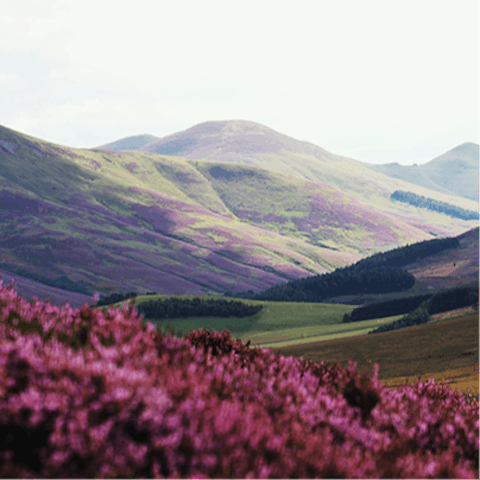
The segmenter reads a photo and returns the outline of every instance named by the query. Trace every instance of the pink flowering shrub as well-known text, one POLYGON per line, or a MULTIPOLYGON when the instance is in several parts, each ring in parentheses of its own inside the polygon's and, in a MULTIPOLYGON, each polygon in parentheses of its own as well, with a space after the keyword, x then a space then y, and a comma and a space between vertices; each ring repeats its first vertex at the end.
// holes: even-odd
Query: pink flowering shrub
POLYGON ((162 334, 137 316, 133 303, 104 313, 84 305, 75 311, 67 304, 62 309, 33 300, 28 303, 16 296, 15 289, 0 286, 0 477, 27 478, 339 478, 478 478, 479 424, 479 402, 468 404, 463 396, 431 381, 390 391, 378 381, 378 364, 374 366, 372 378, 357 375, 355 362, 346 367, 316 364, 272 353, 266 347, 253 349, 230 337, 229 332, 195 331, 182 338, 162 334))

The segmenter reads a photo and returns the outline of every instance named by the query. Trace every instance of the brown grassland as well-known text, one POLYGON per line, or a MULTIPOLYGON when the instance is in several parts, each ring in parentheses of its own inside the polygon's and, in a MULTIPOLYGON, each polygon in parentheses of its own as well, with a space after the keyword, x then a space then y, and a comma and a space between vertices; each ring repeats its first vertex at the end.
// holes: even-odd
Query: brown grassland
POLYGON ((453 392, 456 388, 465 395, 469 389, 472 396, 479 400, 479 317, 477 313, 465 316, 443 319, 425 324, 387 332, 332 340, 312 342, 280 348, 271 350, 287 356, 303 357, 304 360, 334 364, 338 361, 342 367, 347 367, 349 358, 357 361, 357 372, 367 371, 371 373, 373 365, 379 362, 379 378, 385 386, 393 390, 403 384, 417 383, 419 376, 423 382, 433 377, 436 383, 450 379, 450 387, 453 392))

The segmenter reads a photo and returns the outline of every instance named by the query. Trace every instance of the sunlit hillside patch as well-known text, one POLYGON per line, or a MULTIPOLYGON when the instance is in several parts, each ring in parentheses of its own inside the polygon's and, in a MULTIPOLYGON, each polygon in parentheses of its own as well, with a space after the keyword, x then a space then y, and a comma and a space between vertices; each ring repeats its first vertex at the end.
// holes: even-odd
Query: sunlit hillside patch
MULTIPOLYGON (((267 227, 285 235, 302 238, 314 244, 328 238, 332 244, 341 244, 362 252, 376 244, 401 243, 404 233, 400 235, 390 228, 393 220, 390 216, 386 217, 372 208, 361 205, 355 200, 326 185, 317 184, 262 169, 240 165, 209 163, 197 166, 207 176, 227 207, 239 218, 260 226, 267 227), (361 234, 370 240, 364 244, 356 235, 359 230, 350 231, 352 225, 359 226, 361 234)), ((406 224, 404 229, 415 235, 414 229, 406 224)), ((420 238, 428 238, 420 233, 420 238)))

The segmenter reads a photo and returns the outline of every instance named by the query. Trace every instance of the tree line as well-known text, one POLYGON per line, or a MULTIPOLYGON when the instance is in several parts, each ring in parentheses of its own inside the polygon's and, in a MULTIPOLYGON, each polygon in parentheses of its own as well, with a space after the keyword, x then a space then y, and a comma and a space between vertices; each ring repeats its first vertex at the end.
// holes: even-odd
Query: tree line
POLYGON ((380 265, 372 268, 368 267, 339 269, 325 278, 316 278, 310 277, 299 281, 300 285, 306 292, 310 292, 317 296, 319 300, 331 297, 346 295, 365 294, 379 294, 394 291, 403 291, 407 290, 413 286, 415 282, 415 277, 407 271, 397 267, 380 265))
POLYGON ((470 306, 473 306, 478 313, 479 292, 479 283, 475 282, 471 284, 442 291, 435 294, 429 299, 422 302, 417 308, 400 319, 390 323, 380 326, 369 332, 369 334, 378 333, 389 331, 426 323, 431 320, 430 316, 435 314, 470 306))
POLYGON ((230 301, 222 299, 205 299, 197 297, 191 299, 174 297, 170 297, 165 299, 152 300, 138 304, 136 307, 139 314, 143 314, 145 318, 152 319, 177 318, 184 318, 193 316, 198 317, 242 317, 254 315, 263 309, 262 304, 256 305, 249 304, 239 301, 230 301))
POLYGON ((428 314, 435 314, 468 306, 478 304, 478 284, 473 283, 466 286, 457 287, 439 292, 426 294, 374 303, 356 308, 350 313, 345 313, 342 322, 347 323, 379 318, 383 318, 398 315, 410 313, 422 306, 427 309, 428 314))
POLYGON ((452 217, 467 220, 479 220, 479 215, 475 211, 468 210, 443 202, 422 196, 409 192, 396 190, 391 196, 391 199, 412 205, 417 207, 424 208, 442 213, 452 217))
POLYGON ((234 294, 230 291, 225 292, 224 296, 262 300, 302 302, 320 302, 326 299, 346 295, 369 294, 377 294, 408 290, 414 285, 415 279, 413 275, 401 268, 402 267, 445 250, 458 247, 460 244, 458 238, 445 238, 424 241, 398 248, 385 252, 375 254, 350 266, 337 269, 333 272, 295 280, 282 284, 274 286, 264 291, 255 294, 252 290, 234 294))
MULTIPOLYGON (((124 293, 113 293, 100 299, 96 304, 96 306, 102 306, 109 305, 125 300, 132 298, 135 298, 139 295, 134 291, 124 293)), ((148 292, 144 295, 156 295, 156 292, 148 292)))
POLYGON ((441 239, 433 239, 423 241, 390 250, 386 252, 377 253, 356 263, 353 267, 360 268, 381 265, 401 267, 406 266, 422 259, 436 254, 448 249, 458 248, 461 245, 457 237, 448 237, 441 239))
MULTIPOLYGON (((146 302, 136 305, 137 311, 144 314, 145 317, 158 319, 167 318, 185 318, 191 316, 209 316, 228 317, 232 316, 239 317, 250 316, 262 310, 263 306, 249 304, 239 301, 229 301, 222 299, 217 300, 211 299, 204 299, 197 297, 192 299, 175 297, 164 298, 146 302)), ((125 293, 113 293, 105 297, 97 302, 96 306, 104 306, 109 305, 133 298, 138 297, 137 292, 133 291, 125 293)), ((148 292, 144 295, 156 295, 156 292, 148 292)))
POLYGON ((419 307, 422 303, 431 298, 435 294, 431 293, 429 294, 419 295, 410 297, 390 300, 371 304, 356 308, 350 313, 345 313, 342 322, 344 323, 348 323, 372 319, 381 318, 409 313, 419 307))
POLYGON ((328 298, 343 295, 368 294, 378 294, 390 292, 407 290, 415 284, 415 276, 398 267, 378 266, 372 269, 362 268, 340 268, 329 274, 319 275, 300 279, 274 286, 257 294, 246 292, 242 294, 236 294, 237 297, 261 300, 303 302, 320 302, 328 298))

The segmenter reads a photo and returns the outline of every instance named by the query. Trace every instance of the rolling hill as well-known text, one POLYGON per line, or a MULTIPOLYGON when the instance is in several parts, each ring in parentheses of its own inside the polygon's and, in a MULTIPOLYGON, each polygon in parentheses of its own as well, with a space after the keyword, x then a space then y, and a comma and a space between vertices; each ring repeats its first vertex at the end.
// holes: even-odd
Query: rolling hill
POLYGON ((404 166, 394 163, 379 165, 370 165, 370 169, 384 174, 388 176, 444 193, 461 196, 479 202, 479 145, 472 143, 465 143, 454 148, 427 163, 422 165, 404 166))
MULTIPOLYGON (((255 166, 314 182, 328 185, 366 205, 372 206, 375 210, 399 216, 413 225, 428 228, 432 232, 442 235, 458 234, 467 229, 460 230, 446 218, 439 221, 426 212, 406 208, 402 209, 392 204, 388 197, 396 190, 410 191, 416 194, 455 205, 468 210, 479 211, 478 202, 456 195, 444 193, 388 176, 374 170, 368 164, 331 153, 309 142, 300 141, 255 122, 240 120, 204 122, 187 129, 153 141, 134 150, 165 155, 180 156, 194 161, 225 162, 255 166)), ((111 142, 108 149, 122 148, 122 143, 111 142)), ((471 223, 470 229, 476 225, 471 223)))
POLYGON ((110 144, 103 145, 102 148, 103 150, 112 151, 131 150, 135 150, 140 148, 154 141, 159 140, 159 138, 152 135, 146 134, 141 135, 130 136, 120 140, 114 142, 110 144))
POLYGON ((0 271, 18 280, 20 295, 27 279, 31 290, 36 283, 51 288, 44 294, 57 301, 58 289, 90 297, 94 291, 104 294, 119 291, 156 292, 168 294, 221 294, 226 291, 262 290, 284 281, 330 271, 349 264, 377 250, 431 238, 429 231, 467 231, 474 222, 447 220, 442 214, 432 214, 426 221, 415 207, 408 206, 409 215, 418 216, 412 221, 362 203, 332 186, 245 164, 189 161, 183 158, 136 151, 111 152, 70 148, 49 143, 0 126, 0 202, 1 206, 0 271))
POLYGON ((478 285, 479 275, 478 250, 479 242, 479 231, 478 227, 455 238, 435 239, 393 249, 387 252, 375 254, 352 265, 328 274, 321 274, 311 277, 292 280, 274 286, 261 292, 242 292, 235 296, 248 299, 294 302, 316 302, 362 304, 410 297, 458 286, 464 286, 473 282, 478 285))

